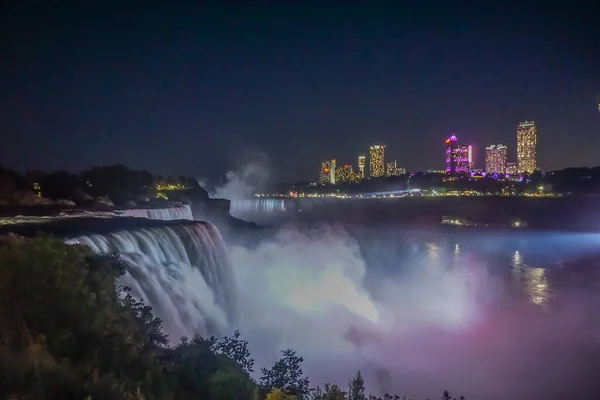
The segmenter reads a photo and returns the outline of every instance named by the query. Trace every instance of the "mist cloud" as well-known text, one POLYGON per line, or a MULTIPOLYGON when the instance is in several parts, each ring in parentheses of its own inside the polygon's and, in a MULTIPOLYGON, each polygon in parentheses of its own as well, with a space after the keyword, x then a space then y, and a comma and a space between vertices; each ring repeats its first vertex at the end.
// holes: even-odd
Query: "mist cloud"
POLYGON ((231 200, 248 199, 253 198, 255 194, 264 191, 274 179, 273 169, 269 159, 263 152, 257 151, 246 151, 241 158, 240 166, 237 169, 228 171, 226 175, 224 184, 217 187, 215 191, 218 197, 231 200))
POLYGON ((304 369, 313 384, 332 382, 343 386, 358 369, 362 371, 371 393, 388 390, 418 398, 432 397, 445 389, 467 397, 490 398, 491 394, 516 398, 554 394, 567 389, 577 374, 577 358, 567 351, 581 338, 574 334, 568 337, 556 335, 555 331, 571 312, 540 317, 521 302, 511 300, 513 295, 505 284, 494 278, 484 260, 466 256, 455 265, 441 262, 453 258, 453 251, 428 244, 418 256, 410 258, 411 265, 403 265, 408 259, 388 259, 384 263, 395 267, 384 273, 368 276, 374 283, 367 288, 365 281, 370 271, 355 240, 341 227, 324 226, 318 229, 302 230, 289 226, 282 229, 272 238, 252 247, 232 246, 230 254, 234 266, 240 299, 240 329, 249 342, 258 366, 271 366, 282 349, 292 348, 305 358, 304 369))

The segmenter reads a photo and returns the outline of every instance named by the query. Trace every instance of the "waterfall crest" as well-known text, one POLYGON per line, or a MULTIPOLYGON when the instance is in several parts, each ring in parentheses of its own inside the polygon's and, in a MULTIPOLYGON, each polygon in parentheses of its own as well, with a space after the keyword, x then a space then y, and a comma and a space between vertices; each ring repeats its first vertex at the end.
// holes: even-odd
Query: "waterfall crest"
POLYGON ((192 223, 156 228, 123 231, 106 234, 91 234, 66 239, 66 243, 79 243, 87 245, 94 251, 101 254, 118 253, 126 264, 126 272, 119 283, 131 287, 133 296, 144 301, 152 307, 155 314, 162 319, 166 331, 174 341, 184 336, 220 334, 226 332, 227 327, 235 318, 235 295, 233 270, 227 256, 225 244, 217 228, 208 222, 192 223))
POLYGON ((182 205, 168 208, 150 209, 130 209, 118 211, 119 216, 128 217, 133 217, 163 220, 178 220, 182 219, 189 220, 193 220, 193 216, 191 208, 189 205, 182 205))
POLYGON ((242 200, 231 200, 230 213, 234 216, 241 216, 251 214, 263 214, 282 213, 286 211, 285 200, 281 199, 244 199, 242 200))

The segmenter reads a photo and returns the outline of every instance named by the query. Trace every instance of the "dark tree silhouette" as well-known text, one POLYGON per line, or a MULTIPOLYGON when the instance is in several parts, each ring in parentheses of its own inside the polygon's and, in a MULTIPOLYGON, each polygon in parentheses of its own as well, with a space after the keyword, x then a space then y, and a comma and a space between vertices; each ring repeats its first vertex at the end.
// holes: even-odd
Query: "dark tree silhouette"
POLYGON ((304 377, 301 365, 304 360, 302 356, 297 356, 294 350, 289 349, 282 352, 282 357, 270 369, 264 368, 261 370, 262 374, 260 381, 261 387, 267 392, 274 388, 278 388, 283 390, 290 394, 297 396, 303 396, 309 394, 309 382, 308 378, 304 377))

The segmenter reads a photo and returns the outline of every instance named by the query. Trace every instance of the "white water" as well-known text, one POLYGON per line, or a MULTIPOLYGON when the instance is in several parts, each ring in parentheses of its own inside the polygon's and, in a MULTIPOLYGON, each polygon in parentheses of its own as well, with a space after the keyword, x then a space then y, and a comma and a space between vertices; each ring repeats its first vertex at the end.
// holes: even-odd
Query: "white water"
POLYGON ((230 213, 231 215, 239 217, 251 214, 265 214, 282 213, 286 211, 285 200, 279 199, 245 199, 243 200, 231 200, 230 213))
POLYGON ((157 209, 131 209, 119 211, 118 212, 120 216, 154 219, 161 220, 193 220, 193 215, 189 205, 182 205, 180 206, 157 209))
POLYGON ((216 227, 206 221, 192 224, 118 232, 107 234, 93 234, 66 239, 67 244, 80 243, 90 246, 97 253, 119 253, 127 266, 126 272, 120 283, 132 288, 132 295, 150 305, 155 315, 163 320, 165 329, 173 341, 178 341, 181 336, 191 336, 197 333, 203 336, 226 333, 229 323, 235 319, 235 306, 236 300, 232 267, 229 262, 223 240, 216 227))

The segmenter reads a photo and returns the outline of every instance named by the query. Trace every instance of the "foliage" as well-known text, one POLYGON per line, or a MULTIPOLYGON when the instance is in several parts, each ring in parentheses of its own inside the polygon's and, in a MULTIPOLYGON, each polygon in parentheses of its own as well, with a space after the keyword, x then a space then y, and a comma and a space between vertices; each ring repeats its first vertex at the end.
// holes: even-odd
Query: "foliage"
POLYGON ((10 169, 4 168, 0 165, 0 205, 8 205, 19 204, 22 199, 30 197, 32 196, 27 196, 33 194, 32 189, 32 185, 28 182, 26 178, 15 171, 10 169))
MULTIPOLYGON (((0 236, 0 372, 0 398, 23 399, 136 399, 277 400, 365 400, 365 384, 360 372, 349 382, 348 394, 335 385, 326 384, 323 388, 309 389, 309 381, 302 372, 303 358, 290 349, 283 351, 280 359, 269 369, 263 369, 259 385, 251 377, 254 366, 247 343, 236 330, 231 337, 205 339, 197 335, 190 339, 184 338, 171 348, 162 328, 162 322, 153 316, 151 308, 130 296, 128 288, 115 284, 126 268, 115 255, 97 256, 88 247, 68 245, 45 235, 30 239, 0 236)), ((386 395, 382 397, 369 396, 369 400, 398 400, 398 396, 386 395)), ((445 391, 444 400, 451 396, 445 391)))
POLYGON ((309 394, 309 380, 303 375, 303 371, 301 365, 304 360, 302 356, 297 356, 295 350, 287 349, 282 352, 282 357, 270 369, 262 368, 262 375, 260 379, 260 383, 263 388, 270 390, 273 388, 279 388, 292 395, 301 397, 309 394))
POLYGON ((237 329, 231 337, 225 337, 219 342, 215 342, 213 349, 216 353, 224 355, 235 361, 249 376, 254 370, 254 359, 251 358, 247 341, 240 339, 241 334, 237 329))
POLYGON ((223 354, 214 351, 214 349, 220 347, 223 343, 218 343, 215 338, 205 339, 199 336, 195 336, 190 340, 183 338, 179 344, 165 352, 164 361, 167 367, 167 375, 172 391, 182 398, 223 399, 252 399, 256 386, 250 377, 236 361, 223 354))
POLYGON ((319 387, 313 390, 312 395, 312 400, 347 400, 346 392, 342 391, 337 385, 324 384, 323 390, 319 387))
POLYGON ((200 187, 196 179, 189 177, 165 178, 154 176, 147 171, 133 171, 122 165, 113 165, 92 168, 80 173, 72 173, 65 171, 58 171, 47 173, 37 170, 28 171, 25 177, 12 170, 0 167, 0 204, 9 205, 30 205, 22 199, 26 193, 33 193, 32 189, 36 188, 44 198, 55 200, 70 200, 79 205, 90 205, 101 199, 110 199, 113 204, 121 205, 137 201, 149 201, 157 196, 156 184, 174 185, 187 191, 187 197, 207 199, 209 194, 200 187))
POLYGON ((106 395, 116 399, 134 396, 140 390, 145 391, 160 379, 160 369, 156 361, 157 347, 166 341, 159 321, 152 316, 147 308, 129 297, 122 304, 114 282, 123 272, 123 267, 115 256, 95 256, 86 248, 65 245, 49 237, 40 237, 33 240, 15 238, 4 240, 0 247, 0 318, 2 325, 0 332, 0 345, 4 350, 1 355, 2 375, 0 385, 4 395, 15 397, 42 395, 54 398, 65 398, 106 395))
POLYGON ((359 370, 355 377, 349 381, 348 388, 348 400, 366 400, 365 393, 365 388, 364 381, 359 370))
POLYGON ((286 393, 278 388, 272 388, 270 392, 266 394, 266 400, 295 400, 298 398, 297 397, 286 393))

